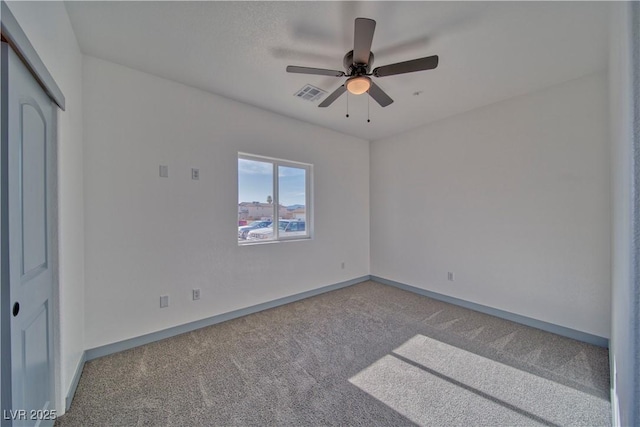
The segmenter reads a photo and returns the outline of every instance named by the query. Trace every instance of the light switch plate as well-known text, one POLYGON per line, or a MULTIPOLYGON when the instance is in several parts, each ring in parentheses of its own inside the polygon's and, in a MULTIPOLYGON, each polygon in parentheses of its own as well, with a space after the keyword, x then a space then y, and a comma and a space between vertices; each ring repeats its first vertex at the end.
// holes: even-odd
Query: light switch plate
POLYGON ((168 166, 166 165, 160 165, 159 168, 159 173, 160 177, 164 177, 167 178, 168 176, 168 166))
POLYGON ((160 296, 160 308, 165 308, 169 306, 169 296, 167 295, 162 295, 164 296, 160 296))

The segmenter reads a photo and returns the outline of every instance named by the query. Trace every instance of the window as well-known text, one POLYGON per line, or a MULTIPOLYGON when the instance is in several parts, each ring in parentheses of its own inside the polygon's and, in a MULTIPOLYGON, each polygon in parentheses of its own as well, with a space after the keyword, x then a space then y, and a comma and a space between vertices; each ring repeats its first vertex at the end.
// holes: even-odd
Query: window
POLYGON ((241 153, 238 154, 238 243, 243 244, 287 240, 305 239, 310 237, 310 194, 312 165, 308 164, 241 153))

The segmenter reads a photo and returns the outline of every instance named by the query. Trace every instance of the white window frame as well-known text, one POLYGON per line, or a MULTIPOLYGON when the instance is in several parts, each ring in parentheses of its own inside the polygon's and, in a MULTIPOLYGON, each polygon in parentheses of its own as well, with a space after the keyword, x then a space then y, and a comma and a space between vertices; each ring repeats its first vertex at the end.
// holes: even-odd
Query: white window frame
POLYGON ((238 152, 238 160, 242 159, 252 161, 264 162, 272 164, 273 190, 272 198, 273 210, 272 214, 273 222, 273 238, 262 242, 253 240, 237 241, 240 246, 256 244, 263 244, 287 241, 310 240, 312 237, 312 195, 311 195, 313 175, 313 165, 311 164, 276 158, 241 152, 238 152), (279 166, 296 168, 305 170, 305 234, 292 236, 280 236, 279 229, 279 224, 280 220, 279 215, 279 166))

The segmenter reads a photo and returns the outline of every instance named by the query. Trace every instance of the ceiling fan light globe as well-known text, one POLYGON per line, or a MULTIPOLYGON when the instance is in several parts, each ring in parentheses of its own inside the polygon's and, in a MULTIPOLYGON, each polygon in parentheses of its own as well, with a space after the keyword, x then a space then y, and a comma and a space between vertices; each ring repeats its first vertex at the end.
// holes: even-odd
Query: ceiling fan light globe
POLYGON ((347 90, 352 94, 357 95, 363 94, 368 91, 371 85, 371 81, 369 77, 363 76, 357 76, 349 79, 346 83, 347 90))

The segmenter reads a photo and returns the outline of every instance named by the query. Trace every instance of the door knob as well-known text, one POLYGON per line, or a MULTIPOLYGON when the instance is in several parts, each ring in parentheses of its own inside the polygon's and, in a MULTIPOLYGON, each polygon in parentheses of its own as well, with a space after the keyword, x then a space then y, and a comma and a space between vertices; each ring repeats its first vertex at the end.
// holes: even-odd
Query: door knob
POLYGON ((20 309, 20 305, 19 302, 15 302, 13 306, 13 311, 12 309, 13 315, 15 318, 18 314, 20 309))

